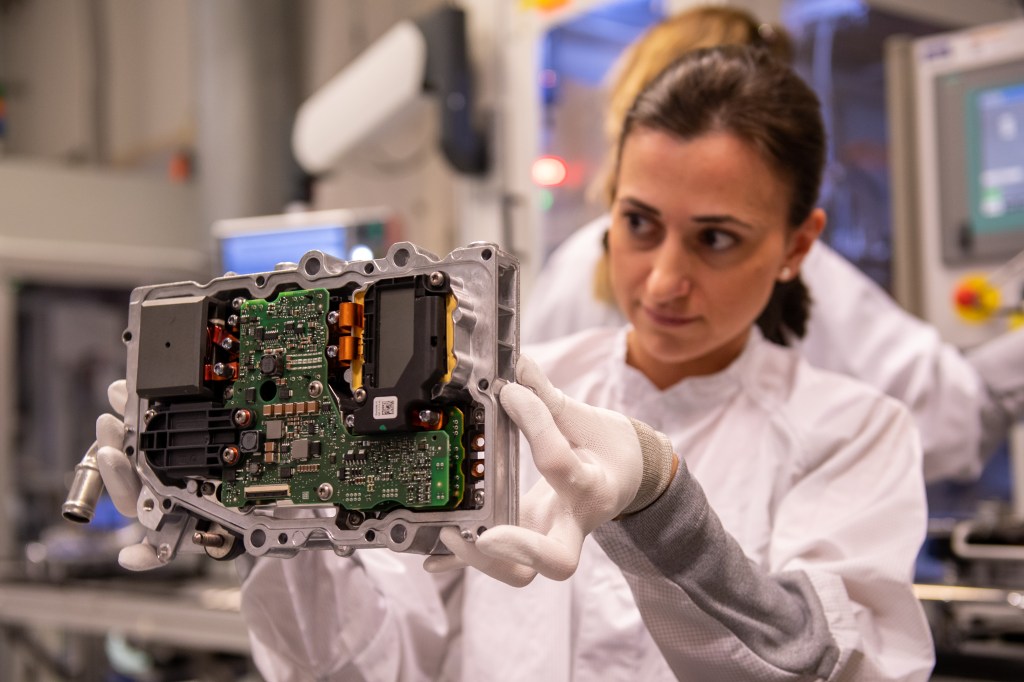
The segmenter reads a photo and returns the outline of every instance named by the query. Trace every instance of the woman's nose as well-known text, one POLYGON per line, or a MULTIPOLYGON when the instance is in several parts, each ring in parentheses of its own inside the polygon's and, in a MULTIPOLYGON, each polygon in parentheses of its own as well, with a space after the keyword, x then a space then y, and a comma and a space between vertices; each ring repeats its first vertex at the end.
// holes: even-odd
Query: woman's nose
POLYGON ((647 281, 647 292, 654 302, 665 302, 688 295, 692 288, 691 274, 685 249, 674 245, 664 244, 656 252, 647 281))

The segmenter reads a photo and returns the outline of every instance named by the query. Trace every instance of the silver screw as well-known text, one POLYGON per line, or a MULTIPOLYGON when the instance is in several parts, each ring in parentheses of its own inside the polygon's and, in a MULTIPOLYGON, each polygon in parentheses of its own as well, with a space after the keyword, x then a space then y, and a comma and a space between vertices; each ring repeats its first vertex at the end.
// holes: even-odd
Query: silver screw
POLYGON ((439 271, 434 271, 428 276, 428 280, 430 285, 436 287, 443 285, 445 278, 444 274, 439 271))
POLYGON ((239 316, 236 314, 230 314, 227 319, 227 324, 232 327, 236 327, 239 322, 239 316))
POLYGON ((460 534, 463 539, 468 542, 475 542, 476 536, 474 532, 470 530, 463 530, 460 534))
POLYGON ((323 392, 323 384, 319 381, 312 381, 308 387, 308 393, 310 396, 315 398, 320 396, 323 392))
POLYGON ((485 493, 483 489, 476 489, 473 493, 473 501, 476 506, 481 507, 484 505, 485 497, 485 493))
POLYGON ((361 404, 365 402, 367 398, 367 392, 362 388, 358 388, 354 391, 353 396, 354 400, 358 403, 361 404))
POLYGON ((340 317, 339 313, 333 310, 328 313, 327 318, 327 322, 331 325, 336 325, 340 317))
POLYGON ((419 410, 418 417, 422 423, 432 426, 438 423, 440 419, 440 414, 435 411, 427 409, 419 410))
POLYGON ((354 553, 354 549, 350 546, 339 546, 334 549, 335 554, 340 557, 350 557, 354 553))
POLYGON ((355 418, 353 414, 348 414, 345 419, 345 425, 350 429, 354 427, 355 423, 355 418))
POLYGON ((327 357, 333 359, 338 357, 339 353, 338 347, 335 345, 328 345, 325 352, 327 357))
POLYGON ((362 524, 365 519, 365 517, 362 513, 354 511, 350 511, 346 517, 346 521, 349 526, 353 528, 357 528, 362 524))
POLYGON ((329 500, 333 496, 334 490, 330 484, 325 482, 326 483, 321 483, 317 490, 317 494, 320 499, 324 501, 329 500))
POLYGON ((209 497, 214 495, 216 491, 216 485, 211 481, 204 481, 200 487, 200 491, 203 496, 209 497))
POLYGON ((232 300, 232 309, 239 310, 242 306, 246 299, 242 297, 237 297, 232 300))
POLYGON ((167 563, 171 560, 172 556, 172 550, 171 546, 167 543, 163 543, 159 545, 157 552, 157 556, 158 560, 162 563, 167 563))
POLYGON ((222 340, 220 344, 223 349, 231 351, 235 343, 233 339, 227 337, 222 340))
POLYGON ((144 414, 143 420, 147 424, 157 415, 157 411, 153 409, 148 409, 144 414))

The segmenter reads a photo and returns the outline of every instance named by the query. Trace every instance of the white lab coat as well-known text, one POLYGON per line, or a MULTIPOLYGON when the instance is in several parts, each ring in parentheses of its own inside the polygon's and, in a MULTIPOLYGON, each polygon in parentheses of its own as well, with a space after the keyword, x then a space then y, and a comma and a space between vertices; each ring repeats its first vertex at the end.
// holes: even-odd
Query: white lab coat
MULTIPOLYGON (((918 438, 904 407, 858 382, 810 368, 794 351, 767 343, 756 330, 741 357, 720 374, 686 380, 662 392, 625 362, 625 329, 594 330, 528 350, 557 386, 578 399, 641 419, 668 436, 728 532, 765 581, 782 573, 802 576, 810 592, 804 608, 822 623, 838 659, 830 680, 926 680, 933 663, 927 623, 911 590, 912 565, 925 531, 926 517, 918 438)), ((649 537, 611 521, 586 540, 579 570, 566 582, 538 578, 524 589, 513 589, 472 570, 436 577, 421 570, 421 558, 368 549, 347 560, 312 550, 290 560, 260 559, 242 585, 242 610, 250 629, 255 660, 268 680, 669 680, 689 673, 692 679, 807 680, 784 672, 688 599, 686 590, 659 572, 659 563, 643 553, 649 537)), ((660 501, 630 518, 660 530, 671 515, 679 476, 660 501)), ((538 476, 524 440, 523 485, 530 485, 538 476)), ((660 544, 661 549, 687 540, 680 536, 660 544)))
MULTIPOLYGON (((981 444, 983 415, 987 411, 1002 417, 1002 411, 994 406, 979 374, 956 348, 942 341, 935 329, 901 309, 885 291, 821 241, 813 246, 800 271, 814 302, 805 337, 794 344, 814 366, 852 376, 907 404, 920 430, 924 455, 924 473, 927 481, 977 478, 991 449, 1005 438, 1006 418, 990 419, 996 431, 989 443, 981 444)), ((522 335, 525 343, 546 341, 594 326, 619 326, 625 322, 617 308, 594 297, 591 277, 603 251, 601 239, 610 222, 606 215, 581 228, 554 251, 533 286, 534 295, 523 309, 522 335)), ((1000 357, 1019 393, 1024 390, 1024 334, 1019 334, 1014 347, 1016 363, 1000 357)))

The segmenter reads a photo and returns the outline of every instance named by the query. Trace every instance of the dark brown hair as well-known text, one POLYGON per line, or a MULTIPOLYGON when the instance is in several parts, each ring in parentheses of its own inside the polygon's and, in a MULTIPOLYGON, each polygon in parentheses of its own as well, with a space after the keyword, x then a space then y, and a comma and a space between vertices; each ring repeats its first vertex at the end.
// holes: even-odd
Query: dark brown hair
MULTIPOLYGON (((791 228, 796 228, 809 217, 817 202, 825 159, 825 134, 818 97, 788 66, 763 50, 730 46, 698 50, 675 61, 641 92, 624 120, 616 157, 620 159, 624 141, 634 129, 641 128, 663 132, 683 140, 691 140, 710 132, 727 132, 752 145, 791 188, 787 220, 791 228)), ((788 282, 777 282, 769 302, 757 321, 767 339, 786 346, 789 335, 804 336, 809 313, 810 296, 799 276, 788 282)), ((617 166, 612 187, 614 196, 619 170, 617 166)))

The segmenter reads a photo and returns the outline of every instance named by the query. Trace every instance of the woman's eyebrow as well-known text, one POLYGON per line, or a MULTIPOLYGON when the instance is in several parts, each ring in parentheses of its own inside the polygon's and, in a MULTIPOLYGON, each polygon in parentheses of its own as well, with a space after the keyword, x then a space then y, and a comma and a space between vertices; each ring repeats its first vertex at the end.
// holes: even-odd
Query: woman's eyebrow
POLYGON ((656 217, 660 217, 661 213, 658 209, 634 198, 624 197, 621 201, 622 204, 626 204, 633 208, 637 209, 650 214, 656 217))
POLYGON ((756 230, 755 226, 734 216, 726 214, 727 215, 704 215, 692 217, 692 221, 699 224, 716 226, 726 224, 736 225, 751 230, 756 230))

